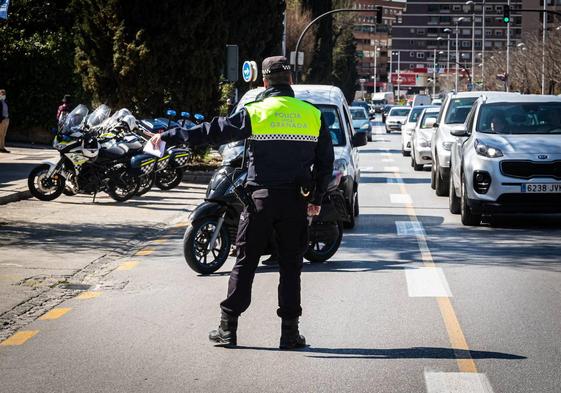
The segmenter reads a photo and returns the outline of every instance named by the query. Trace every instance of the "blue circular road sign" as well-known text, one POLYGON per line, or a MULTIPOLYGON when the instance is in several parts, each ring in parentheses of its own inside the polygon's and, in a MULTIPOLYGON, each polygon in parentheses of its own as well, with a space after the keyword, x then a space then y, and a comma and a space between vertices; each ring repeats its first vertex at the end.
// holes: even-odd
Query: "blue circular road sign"
POLYGON ((251 61, 245 61, 242 66, 242 75, 245 82, 251 82, 254 76, 254 71, 251 65, 251 61))

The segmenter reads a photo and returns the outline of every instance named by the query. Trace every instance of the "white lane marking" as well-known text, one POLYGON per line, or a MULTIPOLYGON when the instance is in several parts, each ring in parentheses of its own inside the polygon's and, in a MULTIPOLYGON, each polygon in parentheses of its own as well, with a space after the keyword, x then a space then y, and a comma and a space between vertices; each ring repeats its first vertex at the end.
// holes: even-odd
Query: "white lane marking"
POLYGON ((385 162, 394 162, 394 159, 390 158, 386 158, 388 159, 383 159, 380 161, 385 162))
POLYGON ((408 293, 410 297, 452 297, 452 295, 447 281, 441 268, 433 267, 418 267, 420 268, 408 269, 405 270, 408 293))
POLYGON ((384 171, 387 172, 399 172, 399 168, 394 166, 386 166, 385 168, 384 166, 384 171))
POLYGON ((408 194, 390 194, 390 199, 391 203, 398 204, 411 204, 412 202, 411 196, 408 194))
POLYGON ((493 390, 485 374, 479 373, 449 372, 433 372, 425 371, 425 378, 427 393, 493 393, 493 390))
POLYGON ((424 236, 425 234, 424 229, 422 225, 419 221, 395 221, 396 229, 398 236, 424 236))
POLYGON ((363 171, 373 171, 374 169, 374 167, 361 167, 360 170, 363 171))
POLYGON ((23 267, 23 265, 14 263, 2 263, 1 265, 0 263, 0 267, 23 267))
POLYGON ((386 178, 388 184, 403 184, 404 182, 402 178, 386 178))
POLYGON ((382 156, 385 157, 391 157, 392 154, 388 151, 389 152, 386 152, 382 153, 382 156))

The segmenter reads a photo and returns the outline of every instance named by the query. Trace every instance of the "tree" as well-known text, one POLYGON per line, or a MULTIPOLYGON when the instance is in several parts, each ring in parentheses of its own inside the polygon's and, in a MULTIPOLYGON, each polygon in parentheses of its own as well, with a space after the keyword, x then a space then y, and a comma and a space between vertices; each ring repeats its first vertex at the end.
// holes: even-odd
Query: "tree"
POLYGON ((10 139, 47 143, 51 141, 49 132, 29 132, 34 128, 46 130, 56 125, 56 108, 64 94, 71 94, 78 99, 83 95, 73 68, 74 47, 71 35, 72 16, 66 0, 52 0, 48 2, 41 0, 21 0, 10 4, 9 18, 0 25, 0 88, 5 88, 8 92, 10 103, 11 126, 10 139))
POLYGON ((344 29, 339 38, 338 43, 333 53, 333 83, 341 89, 349 103, 353 101, 356 90, 356 83, 358 78, 358 74, 356 68, 356 46, 352 32, 348 29, 344 29))
MULTIPOLYGON (((306 74, 306 82, 311 83, 330 83, 332 79, 332 69, 333 65, 332 55, 334 46, 333 37, 333 18, 331 14, 317 21, 317 26, 314 38, 314 48, 310 65, 306 74)), ((333 0, 302 0, 302 9, 311 11, 311 18, 314 19, 320 15, 333 9, 333 0)))

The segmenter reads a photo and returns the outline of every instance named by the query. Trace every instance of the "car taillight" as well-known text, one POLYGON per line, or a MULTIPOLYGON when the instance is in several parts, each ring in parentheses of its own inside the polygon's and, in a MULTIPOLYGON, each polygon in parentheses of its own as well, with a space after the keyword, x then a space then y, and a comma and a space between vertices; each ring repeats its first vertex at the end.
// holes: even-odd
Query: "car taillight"
POLYGON ((486 194, 488 191, 491 184, 491 177, 489 173, 485 171, 475 171, 473 177, 473 187, 476 192, 480 194, 486 194))

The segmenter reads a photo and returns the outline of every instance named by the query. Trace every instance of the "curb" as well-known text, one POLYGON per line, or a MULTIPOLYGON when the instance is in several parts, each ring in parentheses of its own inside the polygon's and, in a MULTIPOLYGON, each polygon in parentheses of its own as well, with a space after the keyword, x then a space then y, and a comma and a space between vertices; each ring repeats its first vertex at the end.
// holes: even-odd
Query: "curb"
POLYGON ((215 171, 190 171, 184 173, 182 181, 185 182, 197 184, 208 184, 210 181, 214 172, 215 171))
POLYGON ((0 195, 0 205, 4 205, 10 203, 19 201, 31 198, 32 196, 27 186, 23 187, 23 186, 12 191, 6 195, 0 195))

